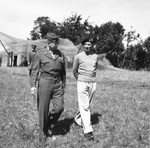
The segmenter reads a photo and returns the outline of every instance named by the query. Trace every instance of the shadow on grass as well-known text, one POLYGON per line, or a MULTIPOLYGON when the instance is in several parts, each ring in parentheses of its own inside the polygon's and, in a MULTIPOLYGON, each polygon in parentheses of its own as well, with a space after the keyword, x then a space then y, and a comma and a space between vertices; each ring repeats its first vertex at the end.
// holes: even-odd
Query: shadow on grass
POLYGON ((99 123, 99 119, 102 115, 98 113, 93 113, 91 117, 91 118, 92 125, 98 124, 99 123))
MULTIPOLYGON (((70 131, 70 127, 72 126, 74 122, 74 118, 65 118, 65 119, 58 121, 54 129, 54 135, 65 135, 70 131)), ((99 117, 103 116, 102 115, 98 113, 94 113, 91 115, 91 119, 92 125, 98 124, 99 122, 99 117)))
POLYGON ((74 121, 74 118, 66 118, 62 120, 60 120, 58 121, 54 129, 54 135, 66 135, 70 130, 70 128, 74 121))

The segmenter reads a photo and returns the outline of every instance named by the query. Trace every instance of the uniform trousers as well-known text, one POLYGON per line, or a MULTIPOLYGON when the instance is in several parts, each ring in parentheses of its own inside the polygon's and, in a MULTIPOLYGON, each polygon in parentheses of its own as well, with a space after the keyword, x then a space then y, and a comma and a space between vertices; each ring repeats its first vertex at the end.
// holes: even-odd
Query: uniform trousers
POLYGON ((60 80, 55 81, 57 80, 43 78, 41 77, 39 81, 38 90, 37 101, 37 105, 39 116, 39 138, 43 138, 44 135, 47 135, 47 132, 49 128, 53 128, 55 124, 59 118, 64 109, 64 101, 63 94, 64 94, 62 86, 62 81, 60 80), (50 108, 50 102, 52 102, 53 106, 53 110, 52 108, 50 112, 49 106, 50 108))
POLYGON ((83 126, 83 129, 84 133, 88 133, 93 131, 92 125, 91 122, 91 118, 90 107, 92 100, 93 100, 96 89, 96 82, 91 82, 77 81, 77 86, 78 98, 79 110, 76 115, 75 117, 75 121, 81 126, 83 126))

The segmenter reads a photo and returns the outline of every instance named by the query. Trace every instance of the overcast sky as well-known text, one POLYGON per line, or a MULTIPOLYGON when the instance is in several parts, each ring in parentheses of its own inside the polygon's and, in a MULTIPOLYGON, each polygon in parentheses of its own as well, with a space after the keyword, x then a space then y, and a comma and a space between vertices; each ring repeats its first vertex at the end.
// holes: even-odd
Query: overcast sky
POLYGON ((84 21, 89 17, 89 22, 90 22, 99 26, 110 21, 114 23, 118 22, 121 23, 126 31, 129 31, 132 25, 137 34, 139 32, 143 40, 144 39, 150 36, 150 0, 0 0, 0 31, 7 34, 18 38, 25 39, 30 38, 30 32, 34 26, 34 22, 38 17, 43 16, 48 16, 52 20, 58 22, 62 22, 66 18, 70 17, 73 13, 77 13, 78 15, 82 15, 84 21))

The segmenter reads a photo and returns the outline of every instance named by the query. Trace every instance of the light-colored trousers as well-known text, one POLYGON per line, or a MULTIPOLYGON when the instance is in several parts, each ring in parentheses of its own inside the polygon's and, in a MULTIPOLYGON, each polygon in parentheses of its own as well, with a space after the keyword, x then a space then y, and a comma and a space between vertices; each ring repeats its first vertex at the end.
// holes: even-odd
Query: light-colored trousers
POLYGON ((93 130, 91 122, 91 116, 90 107, 92 100, 93 100, 96 89, 96 82, 91 82, 77 81, 77 86, 78 98, 79 110, 76 115, 75 117, 75 121, 80 125, 84 127, 83 128, 84 133, 88 133, 93 131, 93 130))

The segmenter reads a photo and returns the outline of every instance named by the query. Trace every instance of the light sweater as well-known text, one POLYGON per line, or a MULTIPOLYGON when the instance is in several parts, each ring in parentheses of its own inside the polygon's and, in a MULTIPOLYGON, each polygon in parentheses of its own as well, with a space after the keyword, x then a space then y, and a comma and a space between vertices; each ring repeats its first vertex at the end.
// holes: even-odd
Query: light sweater
POLYGON ((91 82, 96 82, 96 73, 98 61, 98 55, 94 53, 87 55, 84 51, 80 53, 75 56, 73 66, 73 73, 76 79, 80 81, 91 82))

